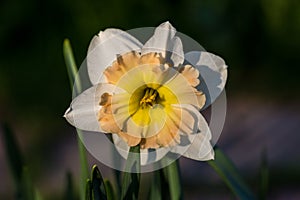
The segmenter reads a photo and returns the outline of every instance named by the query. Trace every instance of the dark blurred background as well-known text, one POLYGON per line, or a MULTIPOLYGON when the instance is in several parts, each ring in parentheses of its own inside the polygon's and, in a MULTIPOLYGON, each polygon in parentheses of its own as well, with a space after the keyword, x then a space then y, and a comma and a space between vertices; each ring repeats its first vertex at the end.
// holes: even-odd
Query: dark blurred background
MULTIPOLYGON (((79 167, 75 130, 61 117, 71 101, 71 93, 67 73, 62 54, 62 44, 65 37, 70 39, 78 66, 84 60, 90 40, 100 30, 110 27, 120 28, 125 30, 139 27, 156 26, 165 21, 170 21, 177 30, 188 35, 200 43, 207 51, 216 53, 225 59, 229 67, 229 78, 226 88, 228 99, 228 112, 224 131, 219 141, 219 145, 232 159, 255 190, 257 182, 255 178, 259 171, 262 152, 266 152, 270 172, 269 199, 285 199, 300 198, 300 193, 297 189, 300 184, 300 160, 298 144, 300 140, 300 95, 299 91, 300 57, 300 0, 261 0, 243 1, 191 0, 145 1, 131 0, 123 1, 119 0, 101 1, 55 0, 49 1, 27 0, 5 0, 0 2, 0 121, 9 123, 14 131, 33 176, 34 182, 47 199, 60 198, 67 170, 75 173, 76 180, 79 167)), ((205 197, 213 199, 233 198, 230 192, 205 163, 182 160, 183 170, 183 182, 185 186, 185 197, 190 198, 205 197), (193 169, 185 173, 185 169, 193 169), (214 188, 218 188, 216 193, 214 188)), ((13 184, 1 141, 0 146, 0 196, 10 199, 13 195, 13 184)), ((91 157, 89 162, 95 162, 91 157)))

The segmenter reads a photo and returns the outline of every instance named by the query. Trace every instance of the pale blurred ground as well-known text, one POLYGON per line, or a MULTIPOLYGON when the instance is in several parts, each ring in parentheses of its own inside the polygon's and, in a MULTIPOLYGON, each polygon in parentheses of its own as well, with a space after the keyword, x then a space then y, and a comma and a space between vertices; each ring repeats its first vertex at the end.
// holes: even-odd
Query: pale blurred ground
MULTIPOLYGON (((300 138, 300 104, 296 103, 285 105, 266 100, 261 100, 243 97, 237 98, 228 98, 228 107, 226 123, 222 134, 217 144, 233 161, 246 179, 252 183, 252 187, 257 191, 259 183, 259 170, 261 165, 263 153, 266 153, 267 162, 270 172, 270 190, 268 193, 268 199, 300 199, 300 173, 299 169, 300 165, 300 155, 298 150, 300 138)), ((224 191, 226 198, 221 194, 215 193, 211 193, 213 187, 220 184, 220 180, 212 170, 211 168, 204 164, 200 165, 204 168, 202 169, 196 161, 185 160, 182 162, 184 182, 196 198, 202 196, 201 192, 205 193, 205 198, 200 199, 232 199, 233 197, 228 195, 228 191, 224 191), (197 186, 208 182, 211 183, 208 190, 197 186)), ((218 191, 223 191, 217 187, 218 191)))

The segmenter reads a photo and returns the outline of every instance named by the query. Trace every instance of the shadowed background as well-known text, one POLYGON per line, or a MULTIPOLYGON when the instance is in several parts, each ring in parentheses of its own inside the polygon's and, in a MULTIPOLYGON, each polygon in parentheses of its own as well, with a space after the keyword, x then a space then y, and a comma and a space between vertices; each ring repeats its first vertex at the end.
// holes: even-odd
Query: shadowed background
MULTIPOLYGON (((223 57, 229 67, 229 79, 226 87, 228 98, 228 113, 224 131, 219 141, 219 145, 232 159, 255 190, 257 183, 256 176, 259 172, 262 152, 266 152, 270 172, 269 197, 273 199, 292 198, 300 197, 300 192, 295 189, 299 186, 300 174, 299 170, 300 162, 298 147, 300 125, 300 98, 298 78, 300 71, 299 63, 300 59, 300 2, 291 0, 258 0, 239 2, 231 0, 217 1, 178 0, 174 1, 139 1, 135 0, 121 1, 115 0, 105 1, 86 1, 56 0, 43 2, 35 0, 0 1, 0 121, 9 123, 16 135, 33 177, 35 183, 47 199, 62 198, 62 192, 65 181, 65 175, 68 170, 73 172, 77 181, 79 166, 75 130, 61 117, 71 101, 71 93, 67 73, 62 54, 62 44, 65 37, 70 39, 78 66, 84 60, 90 40, 99 31, 109 27, 121 28, 125 30, 139 27, 156 26, 167 20, 179 31, 195 39, 207 50, 223 57)), ((213 172, 205 163, 182 160, 182 174, 186 198, 196 198, 200 196, 211 198, 232 197, 229 191, 213 172)), ((0 145, 0 175, 5 181, 0 182, 0 196, 10 199, 13 195, 13 184, 1 140, 0 145)), ((90 157, 90 164, 97 162, 90 157)))

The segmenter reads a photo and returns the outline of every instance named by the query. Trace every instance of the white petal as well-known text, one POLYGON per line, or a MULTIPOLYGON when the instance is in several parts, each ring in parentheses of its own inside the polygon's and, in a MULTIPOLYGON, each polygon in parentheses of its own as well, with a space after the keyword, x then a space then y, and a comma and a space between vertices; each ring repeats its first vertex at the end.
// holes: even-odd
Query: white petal
MULTIPOLYGON (((169 148, 160 148, 155 150, 141 149, 141 155, 140 153, 141 159, 141 165, 143 166, 155 163, 155 162, 160 160, 170 151, 169 148)), ((113 140, 117 150, 121 156, 125 159, 127 159, 130 147, 127 144, 127 143, 116 134, 113 134, 113 140)))
POLYGON ((104 81, 103 72, 107 67, 111 65, 113 61, 117 59, 117 55, 121 55, 131 51, 136 51, 141 52, 142 44, 135 38, 126 32, 118 29, 107 29, 104 31, 102 31, 92 39, 88 49, 87 61, 88 73, 91 81, 93 85, 104 81))
POLYGON ((98 113, 102 106, 99 105, 100 100, 103 93, 110 93, 108 94, 124 92, 119 88, 110 84, 106 84, 98 84, 86 90, 78 96, 73 100, 70 106, 65 113, 64 117, 66 118, 68 122, 77 128, 88 131, 104 132, 100 127, 98 119, 98 113))
POLYGON ((205 52, 196 51, 192 51, 185 54, 185 60, 187 61, 199 70, 200 74, 200 83, 197 87, 197 90, 202 91, 206 94, 206 102, 203 108, 204 109, 214 102, 215 100, 220 94, 224 89, 227 78, 227 66, 222 58, 211 53, 205 52))
POLYGON ((199 156, 198 159, 202 161, 213 160, 214 160, 215 156, 214 150, 212 144, 211 146, 211 142, 207 140, 206 139, 204 143, 203 141, 203 146, 202 146, 198 156, 199 156))
POLYGON ((201 133, 197 133, 195 137, 194 136, 193 141, 188 150, 182 155, 191 159, 202 161, 214 159, 214 151, 209 139, 208 139, 207 135, 205 135, 201 133))
POLYGON ((194 114, 194 119, 197 120, 198 130, 199 131, 195 134, 191 134, 187 135, 183 133, 181 133, 181 137, 180 142, 178 145, 171 149, 172 152, 183 155, 183 156, 196 160, 206 160, 213 159, 214 153, 212 146, 210 143, 211 137, 211 133, 207 123, 205 119, 196 109, 191 109, 194 107, 190 105, 179 105, 187 110, 189 110, 189 112, 194 114))
POLYGON ((170 62, 176 66, 183 63, 184 59, 184 55, 183 50, 182 43, 179 37, 175 36, 176 32, 176 30, 169 22, 165 22, 157 27, 155 30, 154 34, 146 43, 143 47, 142 50, 142 55, 146 54, 150 52, 156 52, 160 53, 166 58, 167 62, 170 62))
POLYGON ((171 118, 173 122, 177 123, 177 124, 179 128, 180 132, 181 135, 185 135, 194 134, 198 132, 199 124, 201 121, 202 116, 196 107, 193 106, 188 104, 172 104, 172 106, 173 112, 169 113, 169 117, 171 118))

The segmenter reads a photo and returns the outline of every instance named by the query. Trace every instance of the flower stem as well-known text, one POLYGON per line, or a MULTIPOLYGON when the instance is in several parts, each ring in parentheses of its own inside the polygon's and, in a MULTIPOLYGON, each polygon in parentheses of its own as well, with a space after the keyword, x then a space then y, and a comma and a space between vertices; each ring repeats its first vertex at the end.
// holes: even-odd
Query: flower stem
POLYGON ((180 160, 176 160, 166 167, 164 168, 165 172, 165 175, 167 178, 169 186, 171 200, 176 200, 183 199, 183 195, 180 178, 179 161, 180 160))
POLYGON ((131 147, 129 153, 126 164, 125 169, 126 172, 123 173, 122 189, 121 194, 121 199, 131 199, 135 200, 138 199, 139 190, 140 184, 140 147, 139 145, 137 146, 131 147))

